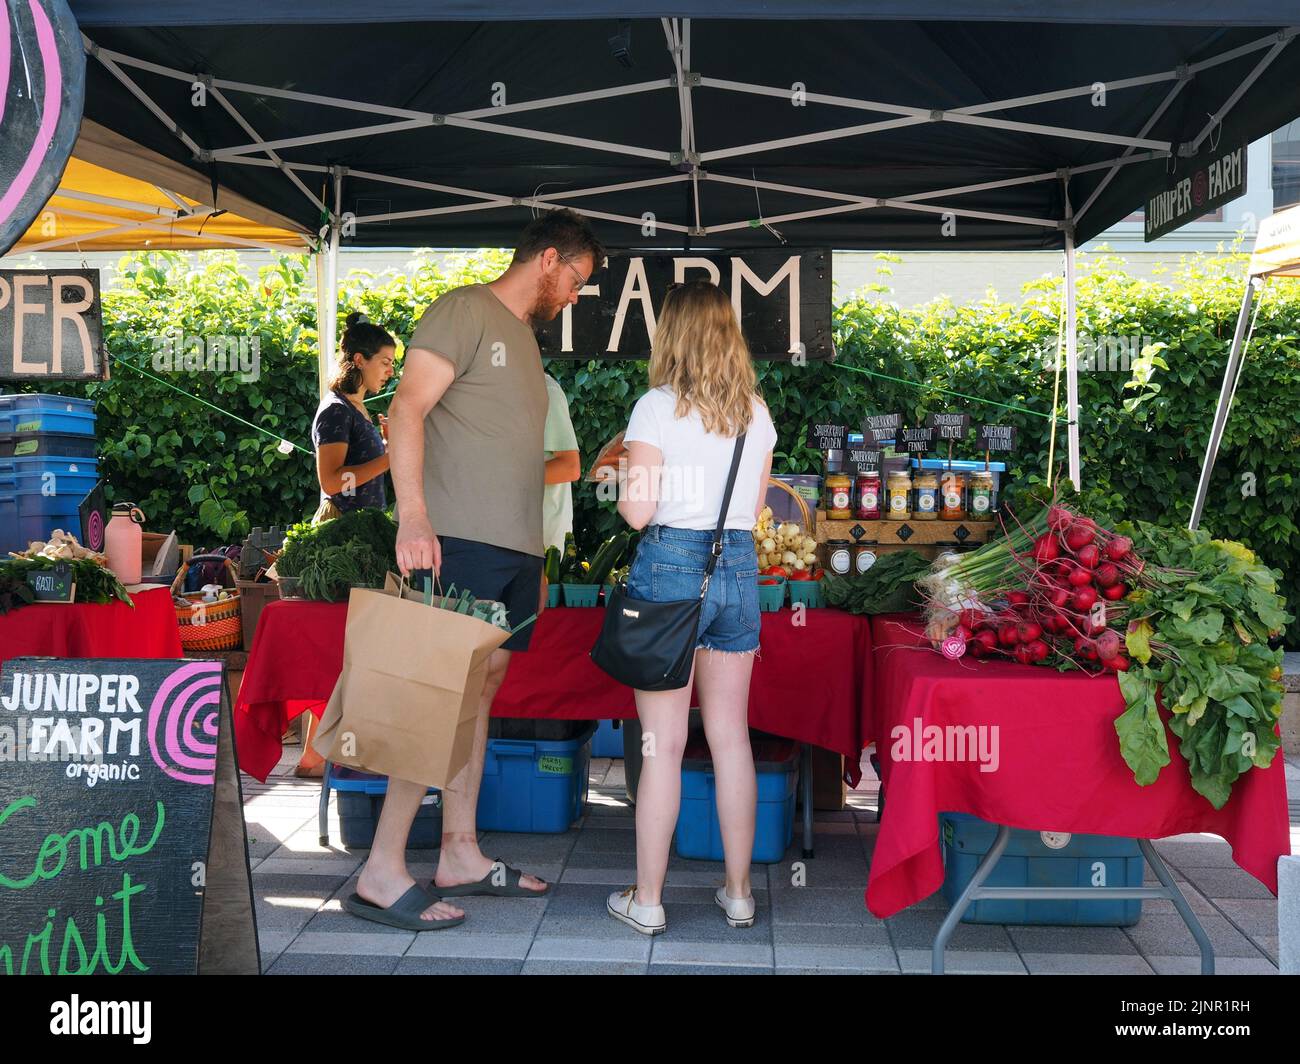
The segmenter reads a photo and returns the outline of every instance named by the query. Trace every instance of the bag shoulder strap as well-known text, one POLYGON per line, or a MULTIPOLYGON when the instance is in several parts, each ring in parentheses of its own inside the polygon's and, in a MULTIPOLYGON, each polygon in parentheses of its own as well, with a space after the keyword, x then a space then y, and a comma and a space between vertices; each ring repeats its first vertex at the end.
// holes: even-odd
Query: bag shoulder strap
POLYGON ((706 566, 706 580, 712 573, 722 552, 722 540, 742 453, 746 432, 741 432, 736 440, 717 524, 714 535, 710 557, 706 566))

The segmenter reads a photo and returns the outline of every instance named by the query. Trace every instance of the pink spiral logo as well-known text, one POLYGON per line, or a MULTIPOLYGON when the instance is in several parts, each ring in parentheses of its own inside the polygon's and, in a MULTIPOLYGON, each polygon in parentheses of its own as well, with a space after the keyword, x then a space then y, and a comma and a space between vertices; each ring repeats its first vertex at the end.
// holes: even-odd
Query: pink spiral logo
POLYGON ((148 727, 150 749, 154 760, 164 773, 181 782, 210 786, 214 783, 217 753, 218 716, 220 708, 222 674, 220 662, 192 662, 175 670, 160 687, 149 708, 148 727))
POLYGON ((102 551, 104 544, 104 524, 102 514, 97 510, 91 513, 87 523, 87 541, 85 545, 89 550, 102 551))

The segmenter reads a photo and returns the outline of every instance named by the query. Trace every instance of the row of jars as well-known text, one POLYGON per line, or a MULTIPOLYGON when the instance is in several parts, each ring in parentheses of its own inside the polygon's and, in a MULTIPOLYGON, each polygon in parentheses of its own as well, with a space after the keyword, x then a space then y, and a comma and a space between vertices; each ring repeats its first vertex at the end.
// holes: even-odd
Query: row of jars
POLYGON ((980 521, 993 519, 996 480, 991 472, 977 471, 969 474, 954 470, 930 471, 921 469, 914 477, 905 470, 890 472, 884 483, 879 472, 870 471, 857 474, 856 479, 846 474, 830 474, 825 479, 827 518, 834 520, 927 520, 931 519, 980 521))

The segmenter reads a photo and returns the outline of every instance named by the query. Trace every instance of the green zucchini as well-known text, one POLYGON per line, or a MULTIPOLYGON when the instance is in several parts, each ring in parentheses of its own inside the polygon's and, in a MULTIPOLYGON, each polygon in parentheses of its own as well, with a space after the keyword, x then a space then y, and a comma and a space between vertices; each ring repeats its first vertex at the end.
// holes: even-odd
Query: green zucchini
POLYGON ((600 585, 606 583, 610 574, 618 565, 627 549, 630 536, 627 531, 622 531, 610 537, 597 552, 592 561, 585 583, 600 585))

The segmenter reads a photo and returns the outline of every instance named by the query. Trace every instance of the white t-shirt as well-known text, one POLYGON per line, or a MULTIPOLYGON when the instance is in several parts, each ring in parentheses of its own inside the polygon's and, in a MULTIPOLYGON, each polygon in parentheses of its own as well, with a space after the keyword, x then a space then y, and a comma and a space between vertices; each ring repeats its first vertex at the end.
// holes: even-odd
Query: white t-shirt
MULTIPOLYGON (((624 439, 626 444, 637 440, 657 447, 663 455, 657 508, 651 523, 680 528, 713 530, 716 526, 735 443, 733 439, 705 431, 698 413, 693 409, 685 419, 675 417, 676 395, 665 385, 647 392, 636 402, 624 439)), ((778 437, 766 406, 755 396, 753 418, 748 429, 725 527, 729 529, 753 529, 759 492, 767 487, 758 483, 768 456, 778 437)))

